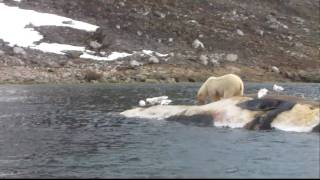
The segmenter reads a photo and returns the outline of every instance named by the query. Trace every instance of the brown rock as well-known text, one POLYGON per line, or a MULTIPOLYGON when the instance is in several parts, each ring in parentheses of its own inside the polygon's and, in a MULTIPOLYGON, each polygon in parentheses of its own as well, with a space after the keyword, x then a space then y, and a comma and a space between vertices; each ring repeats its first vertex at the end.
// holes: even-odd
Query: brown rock
POLYGON ((102 74, 97 72, 93 70, 87 70, 85 73, 84 79, 89 82, 95 80, 99 81, 102 77, 102 74))

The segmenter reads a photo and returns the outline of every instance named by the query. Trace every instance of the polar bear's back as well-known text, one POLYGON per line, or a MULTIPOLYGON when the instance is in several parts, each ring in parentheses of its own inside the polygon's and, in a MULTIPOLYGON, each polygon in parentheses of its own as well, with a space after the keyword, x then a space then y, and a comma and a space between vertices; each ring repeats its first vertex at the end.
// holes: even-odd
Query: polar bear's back
POLYGON ((206 83, 207 85, 208 90, 210 91, 210 89, 214 89, 218 91, 223 94, 224 91, 227 90, 231 92, 239 92, 239 88, 241 92, 237 95, 243 95, 243 82, 239 76, 232 74, 228 74, 219 77, 215 77, 213 76, 207 79, 206 83))

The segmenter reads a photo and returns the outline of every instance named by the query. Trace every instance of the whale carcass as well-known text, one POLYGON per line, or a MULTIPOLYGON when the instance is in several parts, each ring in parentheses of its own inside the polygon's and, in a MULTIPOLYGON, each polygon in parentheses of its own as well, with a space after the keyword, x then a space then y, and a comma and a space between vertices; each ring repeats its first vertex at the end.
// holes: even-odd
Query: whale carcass
POLYGON ((187 121, 194 118, 195 119, 204 118, 212 120, 212 124, 217 127, 243 128, 255 130, 277 129, 285 131, 304 132, 319 131, 320 117, 319 103, 309 101, 305 101, 292 98, 278 96, 274 97, 267 96, 260 99, 242 96, 240 97, 233 97, 214 102, 204 105, 199 106, 195 105, 170 105, 162 106, 160 105, 148 107, 139 107, 121 112, 120 114, 126 117, 173 120, 178 119, 181 121, 187 121))

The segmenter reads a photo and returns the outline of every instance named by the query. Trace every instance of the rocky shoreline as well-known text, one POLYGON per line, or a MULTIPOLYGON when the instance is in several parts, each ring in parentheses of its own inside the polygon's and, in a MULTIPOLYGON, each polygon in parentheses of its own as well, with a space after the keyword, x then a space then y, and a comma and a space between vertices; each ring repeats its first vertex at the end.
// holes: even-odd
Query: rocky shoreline
POLYGON ((138 53, 132 56, 123 58, 119 60, 110 62, 85 59, 68 55, 59 55, 48 53, 44 53, 36 50, 5 46, 5 51, 0 51, 0 84, 32 84, 55 83, 71 83, 75 84, 84 83, 131 83, 135 82, 148 83, 168 83, 191 82, 202 82, 211 76, 220 76, 229 73, 233 73, 239 75, 243 80, 253 82, 307 82, 320 83, 320 69, 299 70, 289 67, 280 68, 268 65, 262 66, 251 66, 237 62, 233 62, 226 60, 219 60, 219 64, 212 63, 213 59, 209 60, 210 56, 204 58, 202 54, 199 58, 196 53, 188 52, 184 54, 179 53, 177 54, 172 53, 165 57, 156 56, 155 54, 149 55, 138 53), (203 59, 210 62, 203 63, 203 59))
MULTIPOLYGON (((55 54, 18 46, 9 46, 7 42, 0 39, 0 84, 72 83, 130 83, 134 82, 155 83, 202 82, 210 76, 218 76, 229 73, 238 74, 244 81, 259 82, 311 82, 320 83, 319 16, 315 12, 319 11, 319 0, 313 0, 301 1, 297 0, 272 2, 260 0, 254 2, 248 1, 212 1, 208 0, 200 1, 187 0, 183 2, 175 0, 170 1, 108 0, 103 1, 69 0, 39 0, 18 2, 7 0, 1 0, 6 5, 35 10, 39 12, 48 12, 94 24, 100 27, 94 32, 88 32, 68 27, 52 26, 38 26, 28 25, 44 37, 36 44, 45 43, 57 43, 85 47, 95 56, 104 58, 116 51, 130 54, 130 56, 111 61, 99 61, 86 58, 80 58, 83 52, 75 51, 67 51, 62 54, 55 54)), ((63 22, 67 24, 73 22, 63 22)))
MULTIPOLYGON (((135 82, 148 83, 168 83, 191 82, 203 82, 210 76, 219 76, 228 73, 233 73, 239 75, 244 81, 257 82, 307 82, 320 83, 320 72, 309 72, 301 70, 297 72, 293 70, 286 70, 276 71, 270 67, 263 68, 242 66, 238 64, 228 64, 215 68, 203 68, 201 64, 195 64, 192 68, 188 65, 156 64, 148 64, 140 66, 109 65, 106 63, 96 64, 98 63, 80 63, 76 61, 69 61, 61 67, 50 66, 46 67, 19 65, 0 66, 0 84, 33 84, 56 83, 70 83, 74 84, 85 83, 131 83, 135 82)), ((17 64, 23 62, 16 59, 17 64)))

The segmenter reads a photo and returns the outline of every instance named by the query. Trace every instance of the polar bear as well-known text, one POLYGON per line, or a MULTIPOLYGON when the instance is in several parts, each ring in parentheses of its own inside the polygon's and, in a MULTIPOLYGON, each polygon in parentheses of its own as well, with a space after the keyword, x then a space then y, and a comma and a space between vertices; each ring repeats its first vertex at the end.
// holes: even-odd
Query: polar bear
POLYGON ((228 74, 218 77, 211 76, 205 81, 198 91, 197 96, 197 100, 199 104, 205 104, 208 96, 209 97, 214 101, 218 101, 222 98, 227 98, 235 96, 243 96, 244 90, 244 86, 243 82, 240 77, 234 74, 228 74))

